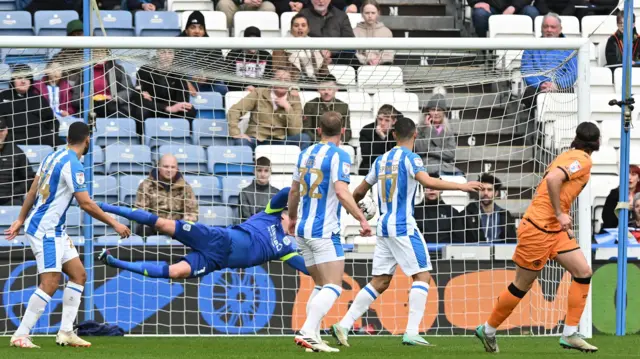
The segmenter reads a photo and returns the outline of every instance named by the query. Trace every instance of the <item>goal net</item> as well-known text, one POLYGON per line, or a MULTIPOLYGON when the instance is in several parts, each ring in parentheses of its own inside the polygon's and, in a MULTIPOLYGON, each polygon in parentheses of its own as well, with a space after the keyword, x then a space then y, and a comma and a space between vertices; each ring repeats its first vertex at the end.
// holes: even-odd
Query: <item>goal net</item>
MULTIPOLYGON (((345 132, 341 146, 352 158, 350 189, 360 184, 374 159, 395 145, 390 129, 398 115, 412 119, 419 126, 415 152, 422 156, 428 172, 445 180, 463 183, 470 180, 492 181, 490 188, 475 196, 453 191, 437 192, 418 190, 414 206, 418 226, 428 245, 433 269, 427 306, 420 330, 430 335, 468 334, 488 316, 497 296, 514 278, 515 231, 549 162, 570 144, 588 93, 578 59, 579 40, 568 40, 545 55, 551 66, 526 68, 522 58, 541 55, 523 52, 522 47, 536 47, 537 39, 528 44, 504 39, 499 44, 491 39, 429 40, 421 51, 405 39, 381 49, 380 42, 360 40, 357 51, 339 50, 343 45, 297 49, 289 39, 236 39, 235 50, 182 48, 169 40, 173 49, 106 49, 99 39, 82 42, 93 50, 41 48, 37 49, 2 48, 6 64, 1 67, 0 119, 8 126, 8 135, 0 133, 2 165, 11 182, 3 184, 0 212, 4 229, 18 216, 24 194, 38 165, 48 153, 63 145, 70 123, 87 120, 91 124, 93 149, 83 158, 94 201, 144 208, 165 218, 184 219, 214 226, 235 225, 260 210, 277 190, 291 184, 291 175, 300 151, 317 140, 318 117, 328 110, 342 113, 345 132), (544 83, 538 92, 530 90, 539 82, 544 83)), ((151 279, 90 261, 106 246, 120 260, 176 262, 190 250, 175 240, 120 218, 136 235, 121 241, 112 229, 95 220, 89 226, 84 212, 73 202, 66 215, 67 232, 85 264, 90 277, 78 321, 90 319, 118 325, 129 334, 162 335, 268 334, 288 336, 303 325, 306 304, 313 287, 312 279, 277 261, 253 268, 224 270, 190 280, 151 279)), ((554 335, 561 332, 567 304, 569 275, 551 261, 522 303, 500 329, 506 334, 554 335)), ((9 334, 15 330, 37 283, 36 261, 23 235, 12 242, 0 241, 0 333, 9 334)), ((323 322, 323 329, 342 318, 358 291, 370 280, 375 239, 358 237, 358 222, 342 211, 341 238, 346 254, 343 293, 323 322)), ((400 334, 406 326, 410 280, 399 268, 389 288, 354 325, 355 334, 400 334)), ((55 334, 61 318, 62 286, 33 330, 37 334, 55 334)), ((584 215, 590 218, 589 201, 579 201, 574 210, 575 233, 586 250, 591 239, 584 236, 584 215)), ((142 45, 128 40, 129 48, 142 45)))

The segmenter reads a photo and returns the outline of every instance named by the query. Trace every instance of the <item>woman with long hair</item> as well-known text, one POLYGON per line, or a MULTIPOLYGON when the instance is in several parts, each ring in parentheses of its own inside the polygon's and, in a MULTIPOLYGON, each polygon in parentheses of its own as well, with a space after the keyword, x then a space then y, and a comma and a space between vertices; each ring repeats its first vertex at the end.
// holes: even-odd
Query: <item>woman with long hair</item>
MULTIPOLYGON (((619 186, 613 189, 612 189, 605 202, 602 214, 602 228, 618 228, 618 217, 615 210, 620 197, 620 190, 619 186)), ((631 165, 629 168, 629 187, 628 200, 630 204, 630 208, 628 212, 629 218, 629 223, 635 222, 635 215, 633 207, 634 196, 640 192, 640 167, 636 165, 631 165)))

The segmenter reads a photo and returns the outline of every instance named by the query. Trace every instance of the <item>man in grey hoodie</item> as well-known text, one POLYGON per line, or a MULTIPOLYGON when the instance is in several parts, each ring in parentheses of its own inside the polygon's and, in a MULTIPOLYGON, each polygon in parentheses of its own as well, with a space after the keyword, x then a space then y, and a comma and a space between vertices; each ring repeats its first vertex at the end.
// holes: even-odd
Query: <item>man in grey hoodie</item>
POLYGON ((245 221, 255 214, 264 210, 271 199, 280 190, 270 185, 271 169, 271 163, 269 159, 265 157, 261 157, 256 160, 255 173, 255 180, 247 187, 240 192, 240 223, 245 221))

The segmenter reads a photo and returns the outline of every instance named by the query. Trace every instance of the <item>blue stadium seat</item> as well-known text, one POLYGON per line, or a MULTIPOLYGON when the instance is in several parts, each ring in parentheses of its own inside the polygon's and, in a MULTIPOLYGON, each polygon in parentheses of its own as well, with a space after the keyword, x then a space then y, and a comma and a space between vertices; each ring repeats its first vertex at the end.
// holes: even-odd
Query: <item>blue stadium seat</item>
POLYGON ((211 146, 207 148, 208 162, 208 169, 210 173, 221 175, 226 175, 230 174, 243 175, 254 174, 253 152, 249 146, 211 146))
POLYGON ((229 204, 239 204, 239 195, 241 190, 251 184, 254 178, 255 177, 249 176, 230 176, 222 178, 223 196, 223 202, 229 204))
POLYGON ((73 117, 70 116, 66 117, 60 117, 57 119, 59 123, 59 136, 63 138, 67 137, 69 127, 72 123, 77 122, 81 122, 85 121, 81 118, 73 117))
POLYGON ((191 143, 191 137, 189 123, 186 119, 174 118, 148 118, 144 124, 145 144, 151 147, 156 147, 168 144, 180 144, 191 143))
MULTIPOLYGON (((127 11, 113 11, 101 10, 100 12, 102 23, 106 32, 107 36, 125 36, 123 37, 137 36, 133 25, 133 20, 131 12, 127 11)), ((101 28, 97 17, 97 13, 95 11, 93 14, 94 36, 104 36, 104 33, 101 28)))
POLYGON ((33 36, 34 32, 31 15, 29 12, 23 11, 0 11, 0 36, 33 36))
POLYGON ((116 63, 122 66, 134 85, 134 86, 137 85, 137 77, 138 65, 129 61, 123 61, 117 60, 116 63))
POLYGON ((209 205, 218 203, 222 204, 222 190, 219 178, 212 176, 201 176, 185 175, 184 177, 186 182, 191 186, 197 199, 201 205, 209 205))
POLYGON ((17 145, 25 154, 34 171, 37 171, 39 165, 45 158, 49 154, 54 150, 51 146, 43 145, 17 145))
POLYGON ((211 226, 221 226, 225 227, 233 224, 234 217, 233 212, 230 207, 224 206, 201 207, 199 209, 198 223, 200 223, 211 226))
POLYGON ((174 240, 167 236, 161 235, 155 235, 153 236, 147 236, 145 244, 148 246, 179 246, 183 245, 183 244, 176 240, 174 240))
POLYGON ((204 146, 225 146, 233 144, 234 139, 229 136, 228 129, 228 123, 223 120, 201 119, 198 118, 193 121, 193 133, 194 143, 204 146))
POLYGON ((4 62, 9 65, 14 64, 19 64, 28 63, 32 64, 37 63, 45 63, 48 61, 49 55, 48 49, 44 48, 3 48, 1 51, 1 56, 4 62))
POLYGON ((11 71, 9 65, 2 63, 4 64, 0 64, 0 90, 4 90, 9 88, 10 83, 11 79, 11 71))
POLYGON ((118 185, 116 177, 112 176, 97 175, 93 177, 93 197, 94 201, 99 202, 111 203, 112 204, 118 202, 118 185))
MULTIPOLYGON (((93 219, 93 236, 103 236, 114 235, 116 234, 112 227, 96 219, 93 219)), ((130 226, 130 221, 123 217, 117 216, 113 214, 109 214, 111 217, 116 219, 120 223, 126 226, 130 226)))
POLYGON ((207 173, 207 160, 205 151, 201 146, 195 145, 188 145, 173 144, 167 145, 160 146, 158 153, 160 158, 163 154, 172 153, 176 158, 181 172, 200 173, 207 173))
POLYGON ((128 238, 122 239, 118 236, 112 235, 106 235, 108 236, 103 236, 95 238, 95 244, 98 246, 140 246, 144 246, 145 243, 142 237, 136 235, 132 235, 132 236, 128 238))
POLYGON ((179 16, 176 12, 156 11, 138 11, 135 15, 135 30, 137 36, 156 36, 173 37, 179 35, 181 32, 179 16))
POLYGON ((92 149, 94 171, 95 173, 104 174, 105 172, 105 163, 104 152, 101 147, 93 145, 93 151, 92 149))
POLYGON ((119 176, 119 191, 120 189, 119 200, 122 205, 131 206, 135 203, 135 199, 137 190, 140 184, 146 177, 142 176, 129 175, 127 176, 119 176))
MULTIPOLYGON (((18 218, 21 208, 21 206, 2 206, 0 209, 0 233, 3 233, 6 229, 10 228, 11 224, 18 218)), ((22 228, 21 231, 22 233, 22 228)))
POLYGON ((0 0, 0 11, 13 11, 17 10, 17 5, 16 0, 0 0))
POLYGON ((67 34, 66 28, 68 23, 73 20, 79 19, 78 12, 71 10, 63 10, 59 11, 36 11, 34 15, 35 24, 35 34, 38 36, 66 36, 67 34))
POLYGON ((190 100, 197 112, 197 118, 206 119, 225 119, 225 111, 223 103, 223 98, 221 94, 217 92, 200 92, 195 97, 191 97, 190 100))
POLYGON ((95 144, 99 146, 109 146, 113 144, 133 144, 137 145, 140 144, 140 138, 136 132, 136 125, 135 120, 128 118, 97 118, 96 121, 95 144))
POLYGON ((82 212, 80 208, 75 206, 70 206, 66 213, 66 231, 69 236, 78 236, 82 235, 82 212))
POLYGON ((17 236, 17 237, 10 241, 6 240, 7 239, 0 240, 0 247, 24 247, 25 245, 29 245, 29 243, 28 239, 24 236, 17 236))
POLYGON ((134 173, 138 174, 142 173, 146 174, 150 169, 152 165, 151 154, 150 147, 143 145, 112 145, 107 147, 106 146, 105 161, 105 173, 109 174, 117 172, 134 173))

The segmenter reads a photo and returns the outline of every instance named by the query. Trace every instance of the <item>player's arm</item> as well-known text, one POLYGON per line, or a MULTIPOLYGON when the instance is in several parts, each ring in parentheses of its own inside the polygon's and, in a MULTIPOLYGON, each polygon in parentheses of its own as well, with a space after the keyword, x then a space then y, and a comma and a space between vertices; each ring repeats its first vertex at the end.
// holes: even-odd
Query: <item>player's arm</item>
POLYGON ((306 267, 303 257, 296 252, 292 252, 280 258, 280 260, 281 260, 291 267, 307 275, 309 275, 309 273, 306 267))
POLYGON ((360 209, 355 199, 351 194, 348 187, 348 183, 341 181, 336 181, 334 185, 335 187, 336 195, 341 204, 344 206, 345 210, 349 213, 360 222, 366 222, 366 218, 360 209))
POLYGON ((550 200, 555 214, 563 229, 563 230, 567 230, 571 229, 571 218, 568 214, 562 213, 560 199, 561 187, 564 182, 569 180, 569 176, 565 169, 557 167, 547 173, 545 177, 550 200))
POLYGON ((358 203, 365 197, 367 193, 372 187, 366 180, 363 180, 362 182, 356 189, 353 193, 353 197, 355 202, 358 203))
POLYGON ((430 177, 425 171, 420 171, 416 173, 415 178, 420 184, 426 188, 434 189, 439 190, 457 190, 467 192, 476 192, 481 189, 482 185, 480 182, 475 181, 471 181, 467 183, 463 184, 456 183, 434 178, 430 177))
POLYGON ((264 211, 268 214, 278 214, 282 212, 287 206, 290 191, 290 187, 285 187, 278 192, 274 196, 268 203, 264 211))
POLYGON ((36 175, 34 178, 29 190, 26 195, 26 197, 18 217, 12 224, 9 229, 5 230, 5 235, 6 240, 11 240, 15 238, 19 233, 21 228, 36 200, 39 183, 40 176, 36 175))
POLYGON ((349 190, 348 185, 350 181, 350 167, 351 169, 350 157, 343 151, 341 151, 336 153, 332 159, 330 173, 330 180, 334 185, 336 195, 339 201, 348 213, 358 220, 361 226, 361 230, 360 232, 362 236, 371 236, 371 229, 365 216, 352 195, 349 190))

